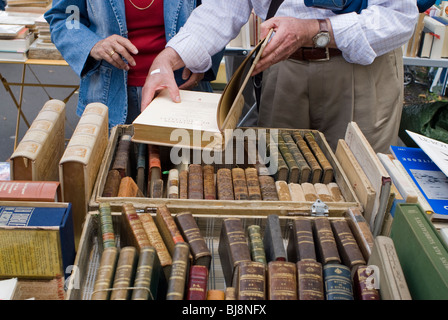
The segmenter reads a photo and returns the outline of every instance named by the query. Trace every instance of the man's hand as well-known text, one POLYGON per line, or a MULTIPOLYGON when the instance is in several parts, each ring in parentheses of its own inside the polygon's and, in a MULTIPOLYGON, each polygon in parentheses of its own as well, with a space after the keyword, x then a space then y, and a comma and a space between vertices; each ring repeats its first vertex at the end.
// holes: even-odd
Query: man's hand
POLYGON ((199 83, 204 77, 204 73, 191 73, 191 72, 188 68, 184 68, 182 75, 182 79, 187 81, 180 86, 179 85, 179 89, 191 89, 197 86, 199 83))
POLYGON ((318 32, 319 28, 318 21, 314 19, 300 19, 289 17, 274 17, 261 24, 261 38, 266 37, 270 29, 273 29, 275 33, 271 40, 266 46, 261 57, 254 70, 253 75, 254 75, 263 71, 272 65, 286 59, 294 52, 301 47, 306 46, 312 46, 312 37, 318 32))
POLYGON ((138 50, 128 39, 118 35, 113 35, 97 42, 91 50, 90 54, 94 59, 98 60, 104 60, 108 62, 117 68, 125 70, 129 70, 129 65, 125 63, 124 59, 132 66, 136 65, 135 61, 131 54, 138 54, 138 50))

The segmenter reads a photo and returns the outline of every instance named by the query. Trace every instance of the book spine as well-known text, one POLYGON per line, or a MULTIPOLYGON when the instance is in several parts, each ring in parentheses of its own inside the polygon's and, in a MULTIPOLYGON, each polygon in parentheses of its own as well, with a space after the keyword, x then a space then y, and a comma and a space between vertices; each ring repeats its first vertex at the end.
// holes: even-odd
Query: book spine
POLYGON ((298 300, 325 300, 324 290, 322 268, 322 264, 316 261, 310 260, 301 260, 296 263, 297 271, 298 293, 298 300))
POLYGON ((122 216, 124 220, 123 226, 126 229, 122 232, 124 243, 128 242, 129 246, 135 246, 140 250, 146 247, 151 246, 151 244, 144 229, 140 219, 132 203, 126 203, 122 205, 122 216))
POLYGON ((292 200, 290 192, 288 185, 285 181, 276 181, 275 184, 278 196, 279 201, 290 201, 292 200))
POLYGON ((206 300, 225 300, 226 296, 224 290, 212 289, 207 291, 207 296, 206 300))
POLYGON ((288 176, 288 181, 286 182, 293 183, 298 183, 300 178, 300 171, 296 161, 295 160, 290 150, 286 144, 284 140, 282 135, 278 135, 278 147, 281 155, 282 155, 285 162, 287 166, 289 171, 288 176))
POLYGON ((237 300, 266 300, 266 267, 263 263, 251 261, 243 261, 238 264, 238 277, 236 290, 237 300))
POLYGON ((173 256, 175 244, 179 243, 184 242, 184 240, 168 208, 164 205, 157 207, 157 210, 155 220, 156 224, 161 235, 172 257, 173 256))
POLYGON ((334 202, 345 202, 345 199, 343 195, 342 194, 341 190, 337 184, 338 183, 332 182, 328 184, 327 187, 334 202))
POLYGON ((322 173, 322 169, 319 163, 305 141, 300 133, 295 131, 291 134, 297 146, 302 153, 305 159, 309 165, 311 170, 310 176, 308 181, 302 181, 301 183, 307 182, 314 183, 320 182, 322 173))
POLYGON ((267 264, 261 231, 261 227, 258 225, 250 225, 248 228, 248 232, 250 249, 251 253, 252 261, 255 261, 263 263, 266 265, 267 264))
POLYGON ((341 260, 338 251, 335 238, 333 233, 329 219, 326 217, 318 217, 314 219, 314 229, 316 237, 317 246, 320 258, 320 262, 324 265, 331 263, 341 263, 341 260))
POLYGON ((157 300, 157 294, 159 277, 161 272, 161 266, 155 248, 149 247, 141 250, 139 254, 134 283, 131 298, 133 300, 157 300))
POLYGON ((257 170, 256 168, 249 167, 245 169, 245 173, 248 192, 248 199, 258 201, 262 200, 260 187, 257 170))
POLYGON ((187 289, 186 300, 207 300, 207 294, 208 272, 208 267, 198 265, 194 265, 190 267, 190 271, 187 289))
POLYGON ((225 292, 225 300, 236 300, 236 288, 234 287, 226 287, 225 292))
POLYGON ((303 202, 305 202, 306 201, 304 192, 301 185, 299 184, 290 183, 288 186, 290 192, 291 198, 292 201, 303 202))
POLYGON ((286 261, 287 259, 286 251, 283 242, 280 224, 279 216, 275 214, 270 214, 267 218, 263 242, 265 248, 266 258, 268 262, 273 261, 286 261))
POLYGON ((361 266, 359 266, 355 272, 353 279, 353 292, 355 300, 380 300, 380 296, 379 291, 375 288, 373 284, 368 282, 369 280, 368 268, 365 264, 361 266))
POLYGON ((353 288, 351 278, 351 273, 349 268, 343 265, 339 264, 328 264, 323 266, 323 277, 324 281, 325 293, 326 300, 354 300, 353 292, 353 288))
POLYGON ((230 169, 224 168, 222 168, 217 171, 217 185, 218 199, 223 200, 234 200, 233 184, 232 179, 232 174, 230 169))
POLYGON ((138 254, 136 248, 131 246, 128 246, 121 249, 119 254, 113 285, 113 290, 110 297, 110 300, 125 300, 129 299, 130 293, 130 289, 134 276, 137 260, 138 254))
POLYGON ((132 177, 126 176, 121 179, 117 197, 138 197, 142 196, 141 192, 132 177))
POLYGON ((167 197, 170 199, 178 199, 179 197, 179 171, 176 169, 171 169, 169 172, 168 176, 167 193, 167 197))
POLYGON ((118 170, 122 178, 128 176, 130 176, 129 167, 130 151, 132 143, 131 139, 131 135, 127 134, 123 134, 120 138, 117 148, 114 161, 111 170, 118 170))
POLYGON ((154 198, 153 192, 154 188, 154 184, 160 179, 162 179, 160 152, 160 149, 158 145, 153 145, 149 144, 147 147, 148 151, 148 166, 149 170, 148 177, 148 184, 147 188, 148 192, 147 197, 154 198))
POLYGON ((297 300, 297 278, 296 267, 295 263, 284 261, 272 261, 268 263, 267 279, 268 279, 267 287, 268 289, 268 300, 297 300))
POLYGON ((93 290, 91 297, 91 300, 108 300, 111 292, 110 288, 112 287, 117 262, 118 258, 118 248, 114 247, 104 249, 102 253, 100 263, 98 267, 93 290))
POLYGON ((7 201, 41 201, 50 202, 61 201, 60 190, 60 186, 59 182, 55 181, 17 181, 10 180, 6 181, 0 181, 0 200, 7 201))
POLYGON ((333 168, 316 141, 312 133, 308 132, 306 132, 304 136, 310 148, 313 152, 315 156, 322 168, 323 172, 322 171, 321 183, 327 184, 333 181, 334 175, 334 173, 333 168))
POLYGON ((155 249, 158 255, 162 267, 169 266, 172 264, 172 260, 168 250, 161 236, 153 218, 150 213, 142 213, 144 214, 139 214, 139 218, 150 242, 155 249))
POLYGON ((267 145, 266 147, 270 157, 271 161, 276 162, 277 166, 277 171, 275 174, 275 180, 277 181, 279 180, 288 181, 289 171, 289 169, 280 151, 279 150, 279 145, 274 141, 279 141, 277 140, 276 139, 277 135, 273 137, 272 138, 270 134, 267 134, 267 145))
POLYGON ((188 171, 186 170, 181 170, 179 174, 179 199, 188 199, 188 171))
POLYGON ((167 291, 166 300, 183 300, 185 295, 187 276, 189 269, 189 259, 190 249, 188 243, 184 242, 180 242, 175 244, 174 248, 173 259, 173 263, 171 273, 168 280, 168 286, 167 291))
POLYGON ((262 196, 262 199, 266 201, 277 201, 279 200, 276 188, 274 179, 270 176, 260 175, 259 178, 260 188, 262 196))
POLYGON ((358 245, 354 237, 346 220, 333 220, 331 223, 334 233, 337 246, 338 246, 340 255, 344 264, 350 268, 353 268, 357 265, 367 264, 358 245))
POLYGON ((188 191, 188 195, 189 199, 202 199, 204 198, 203 181, 203 173, 202 166, 198 164, 190 164, 189 167, 188 191))
POLYGON ((193 257, 193 265, 202 265, 209 269, 212 255, 208 248, 204 238, 192 214, 188 212, 176 214, 175 218, 178 227, 184 239, 189 243, 190 247, 193 257))
POLYGON ((164 185, 164 181, 161 179, 157 179, 153 181, 151 186, 152 190, 151 189, 152 198, 163 198, 164 185))
POLYGON ((204 189, 204 199, 211 200, 217 199, 216 198, 216 190, 215 181, 214 166, 210 165, 204 165, 203 169, 204 189))
POLYGON ((114 230, 112 219, 110 204, 108 203, 100 203, 99 206, 100 222, 103 248, 116 247, 115 235, 114 230))
MULTIPOLYGON (((299 183, 308 182, 310 178, 311 173, 311 169, 304 156, 300 150, 289 132, 283 131, 282 134, 283 139, 291 154, 297 164, 300 173, 299 176, 299 180, 296 182, 299 183)), ((289 181, 292 182, 294 181, 289 181)))
POLYGON ((288 257, 288 261, 296 262, 298 261, 307 260, 316 261, 316 253, 314 239, 313 234, 313 230, 312 221, 307 218, 295 218, 292 222, 292 227, 290 231, 288 245, 287 249, 288 257))
POLYGON ((305 200, 310 202, 314 202, 319 199, 313 184, 311 183, 302 183, 301 186, 304 193, 305 199, 305 200))
POLYGON ((330 193, 328 189, 327 185, 326 185, 322 183, 315 183, 314 186, 317 195, 319 199, 325 203, 333 202, 333 198, 330 193))
POLYGON ((147 151, 147 145, 142 143, 139 143, 137 149, 136 174, 136 182, 139 189, 145 194, 145 190, 146 188, 145 186, 147 177, 146 176, 147 172, 146 167, 147 159, 146 161, 147 151))
POLYGON ((117 170, 109 170, 109 171, 106 178, 102 195, 104 197, 117 197, 120 185, 121 180, 121 176, 119 171, 117 170))
POLYGON ((234 194, 235 200, 247 200, 248 198, 248 192, 245 174, 244 169, 240 168, 232 168, 231 172, 232 174, 232 178, 234 190, 234 194))

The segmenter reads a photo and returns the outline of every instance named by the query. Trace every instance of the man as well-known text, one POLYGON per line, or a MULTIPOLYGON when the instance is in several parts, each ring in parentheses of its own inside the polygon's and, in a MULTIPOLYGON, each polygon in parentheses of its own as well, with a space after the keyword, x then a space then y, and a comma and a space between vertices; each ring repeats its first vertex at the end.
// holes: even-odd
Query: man
MULTIPOLYGON (((338 139, 344 138, 347 122, 356 121, 376 152, 387 152, 390 145, 396 143, 401 115, 403 92, 403 70, 401 46, 411 37, 418 15, 416 0, 370 0, 367 7, 359 13, 336 14, 330 10, 306 7, 303 0, 286 0, 279 6, 276 16, 262 23, 261 36, 265 36, 271 28, 276 32, 266 47, 262 57, 253 74, 263 71, 263 88, 258 123, 260 127, 315 129, 324 133, 332 148, 336 147, 338 139)), ((195 10, 185 25, 175 37, 169 41, 165 50, 155 59, 143 89, 142 110, 148 105, 158 90, 168 88, 174 101, 179 101, 179 93, 172 76, 172 70, 185 66, 194 72, 199 72, 209 68, 211 61, 210 57, 235 37, 246 22, 252 10, 260 17, 266 17, 271 0, 208 0, 195 10)))

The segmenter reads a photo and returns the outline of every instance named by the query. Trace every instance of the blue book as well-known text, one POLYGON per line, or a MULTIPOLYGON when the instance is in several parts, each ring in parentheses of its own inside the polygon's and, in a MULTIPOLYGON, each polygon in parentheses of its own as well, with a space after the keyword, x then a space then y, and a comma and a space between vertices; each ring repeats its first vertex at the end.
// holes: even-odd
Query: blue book
POLYGON ((444 215, 448 215, 448 178, 440 169, 421 148, 391 146, 390 149, 395 158, 401 163, 415 184, 427 201, 435 213, 444 215))
POLYGON ((333 264, 329 263, 331 264, 326 264, 323 268, 323 274, 325 294, 326 300, 354 300, 353 291, 353 286, 351 278, 351 273, 350 268, 344 265, 340 264, 333 264))

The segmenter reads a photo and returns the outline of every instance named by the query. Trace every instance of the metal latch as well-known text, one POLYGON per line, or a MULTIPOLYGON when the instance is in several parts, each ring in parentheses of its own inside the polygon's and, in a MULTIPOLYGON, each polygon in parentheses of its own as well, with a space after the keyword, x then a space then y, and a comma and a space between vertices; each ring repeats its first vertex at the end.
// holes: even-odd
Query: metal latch
POLYGON ((311 215, 314 216, 328 216, 329 211, 327 205, 319 199, 318 199, 312 204, 311 209, 311 215))

